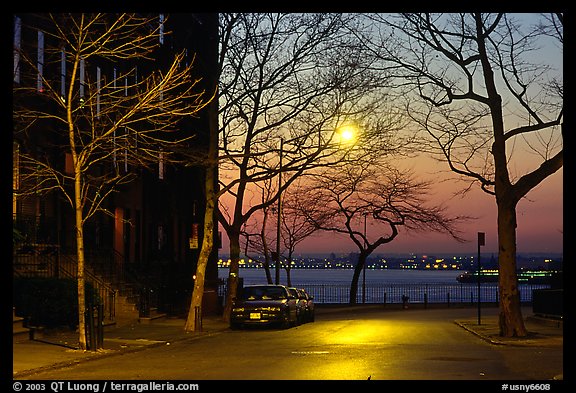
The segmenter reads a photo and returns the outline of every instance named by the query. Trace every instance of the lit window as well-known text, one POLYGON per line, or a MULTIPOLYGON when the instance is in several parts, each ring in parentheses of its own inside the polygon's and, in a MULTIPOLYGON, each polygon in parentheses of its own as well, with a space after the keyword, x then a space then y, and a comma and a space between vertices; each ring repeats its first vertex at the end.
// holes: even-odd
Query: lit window
MULTIPOLYGON (((117 160, 116 139, 116 128, 114 128, 113 135, 113 165, 116 170, 117 168, 117 160)), ((115 66, 113 69, 113 85, 114 91, 117 87, 117 70, 115 66)))
POLYGON ((65 173, 70 175, 74 173, 74 165, 72 155, 71 153, 66 153, 65 158, 65 173))
POLYGON ((19 146, 16 142, 13 145, 13 204, 13 215, 15 216, 17 212, 17 199, 16 195, 20 185, 20 173, 19 171, 20 167, 20 163, 19 161, 20 157, 19 150, 19 146))

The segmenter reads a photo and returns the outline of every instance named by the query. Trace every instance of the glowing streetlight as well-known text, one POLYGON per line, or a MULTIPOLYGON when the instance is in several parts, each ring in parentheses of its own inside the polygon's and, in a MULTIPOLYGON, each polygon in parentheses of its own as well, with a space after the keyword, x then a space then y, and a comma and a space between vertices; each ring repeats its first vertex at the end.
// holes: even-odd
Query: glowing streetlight
POLYGON ((353 130, 349 127, 348 127, 341 132, 341 136, 342 140, 348 142, 353 140, 355 135, 354 134, 353 130))
POLYGON ((341 144, 350 145, 355 143, 357 139, 357 136, 359 132, 357 126, 353 124, 346 124, 339 127, 336 131, 336 141, 341 144))

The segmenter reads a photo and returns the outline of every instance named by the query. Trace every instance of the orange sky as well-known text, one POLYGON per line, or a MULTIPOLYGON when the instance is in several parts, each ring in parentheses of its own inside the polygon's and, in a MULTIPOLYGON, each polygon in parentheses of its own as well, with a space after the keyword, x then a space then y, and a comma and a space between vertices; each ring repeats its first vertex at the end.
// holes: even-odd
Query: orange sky
MULTIPOLYGON (((397 253, 413 253, 420 254, 443 253, 458 253, 475 254, 477 250, 477 232, 484 232, 486 237, 486 245, 481 248, 481 253, 497 253, 496 205, 494 197, 483 192, 476 186, 463 198, 453 196, 453 191, 462 187, 462 182, 452 181, 437 183, 434 193, 435 197, 449 205, 451 215, 463 214, 479 217, 460 226, 468 243, 459 243, 445 235, 433 234, 414 234, 402 233, 390 243, 382 246, 374 254, 397 253)), ((520 202, 517 209, 517 251, 523 253, 540 252, 563 253, 563 168, 542 183, 528 194, 528 198, 520 202)), ((321 233, 302 242, 296 250, 296 254, 325 253, 344 254, 357 251, 353 242, 346 236, 329 233, 321 233)), ((437 165, 436 169, 432 169, 421 175, 423 179, 431 177, 436 170, 441 171, 442 176, 446 176, 446 164, 431 164, 426 161, 426 166, 437 165)), ((223 247, 220 251, 221 254, 229 254, 228 239, 223 232, 223 247)), ((368 225, 367 231, 369 235, 375 231, 374 227, 368 225)), ((457 179, 456 174, 447 174, 453 179, 457 179)))

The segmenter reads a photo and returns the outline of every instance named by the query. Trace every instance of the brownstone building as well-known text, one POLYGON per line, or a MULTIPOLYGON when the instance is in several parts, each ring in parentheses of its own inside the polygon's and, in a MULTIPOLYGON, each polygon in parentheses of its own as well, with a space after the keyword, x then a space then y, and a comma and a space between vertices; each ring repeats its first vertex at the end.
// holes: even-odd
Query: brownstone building
MULTIPOLYGON (((98 213, 85 223, 85 241, 87 277, 101 292, 101 296, 107 303, 109 318, 116 319, 119 312, 118 302, 122 296, 139 308, 141 317, 149 311, 142 308, 152 305, 164 314, 185 315, 193 286, 193 278, 201 246, 205 203, 204 186, 204 168, 199 165, 164 165, 161 161, 152 169, 137 168, 122 161, 122 157, 115 155, 102 165, 114 165, 120 170, 134 172, 135 180, 118 186, 105 201, 105 210, 110 214, 98 213)), ((37 122, 23 132, 15 118, 13 144, 13 186, 12 211, 14 231, 13 264, 14 276, 74 276, 75 252, 75 223, 73 210, 58 191, 40 195, 17 196, 21 178, 19 171, 21 152, 47 155, 55 166, 65 169, 71 158, 57 148, 59 138, 65 138, 67 130, 55 122, 48 119, 37 122)), ((199 88, 209 91, 217 86, 218 14, 183 13, 179 14, 160 15, 159 46, 150 59, 137 65, 140 75, 165 65, 174 58, 173 54, 185 50, 189 61, 194 59, 193 76, 200 79, 199 88)), ((13 18, 14 46, 14 86, 35 85, 36 95, 19 98, 15 92, 12 100, 20 105, 53 105, 44 98, 42 79, 66 80, 66 56, 62 54, 62 61, 45 61, 50 48, 65 48, 62 43, 53 41, 43 14, 14 14, 13 18), (29 68, 21 61, 23 52, 37 59, 37 67, 29 68)), ((197 117, 180 121, 182 133, 194 135, 192 148, 200 151, 207 150, 210 115, 215 116, 217 111, 202 110, 197 117)), ((207 268, 204 314, 218 312, 219 304, 217 296, 217 250, 215 248, 207 268)), ((83 72, 99 79, 120 71, 124 65, 103 60, 99 62, 86 63, 83 72)))

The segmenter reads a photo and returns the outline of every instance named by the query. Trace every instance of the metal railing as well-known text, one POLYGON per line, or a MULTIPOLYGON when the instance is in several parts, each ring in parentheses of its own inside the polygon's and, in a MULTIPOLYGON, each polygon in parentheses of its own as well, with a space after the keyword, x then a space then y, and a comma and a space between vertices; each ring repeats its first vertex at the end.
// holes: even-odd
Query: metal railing
MULTIPOLYGON (((356 299, 357 304, 365 303, 370 304, 403 303, 403 296, 408 296, 408 303, 418 303, 475 304, 478 300, 478 283, 423 283, 416 284, 396 283, 370 283, 364 288, 359 284, 356 299)), ((350 304, 350 284, 301 283, 294 285, 305 290, 314 297, 314 302, 320 304, 350 304)), ((481 283, 480 288, 480 303, 499 303, 498 285, 494 283, 481 283)), ((549 284, 519 284, 520 298, 521 303, 532 303, 532 290, 550 288, 549 284)), ((218 288, 218 295, 225 300, 227 288, 226 282, 221 282, 218 288)))
MULTIPOLYGON (((68 278, 77 279, 78 268, 76 255, 63 253, 57 245, 51 244, 28 244, 16 244, 13 259, 13 274, 17 277, 62 278, 68 278)), ((115 321, 115 305, 116 291, 106 282, 95 274, 89 267, 85 271, 86 282, 90 284, 96 292, 98 299, 98 303, 102 304, 104 308, 104 315, 106 320, 115 321)))

